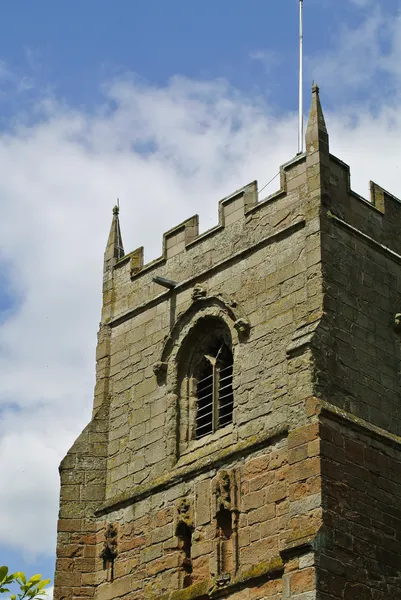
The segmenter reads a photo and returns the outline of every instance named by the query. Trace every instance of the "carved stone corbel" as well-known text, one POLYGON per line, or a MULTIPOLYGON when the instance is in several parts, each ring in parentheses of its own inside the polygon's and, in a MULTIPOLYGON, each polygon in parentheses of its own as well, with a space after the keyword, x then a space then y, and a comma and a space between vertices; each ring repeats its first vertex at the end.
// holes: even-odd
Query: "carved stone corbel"
POLYGON ((194 528, 192 515, 191 504, 189 498, 182 498, 177 504, 177 528, 179 523, 183 523, 192 530, 194 528))
POLYGON ((249 321, 244 318, 240 318, 235 321, 234 326, 238 333, 240 337, 246 337, 249 335, 251 326, 249 321))
POLYGON ((163 382, 165 379, 167 372, 168 364, 165 362, 159 361, 155 363, 153 367, 153 371, 156 376, 157 380, 159 384, 163 382))
POLYGON ((221 471, 218 476, 216 482, 215 492, 216 496, 216 507, 217 511, 223 508, 228 510, 232 510, 232 484, 231 480, 230 475, 227 471, 221 471))
POLYGON ((192 292, 191 297, 193 302, 206 297, 207 293, 205 288, 203 288, 200 284, 196 284, 193 289, 192 292))

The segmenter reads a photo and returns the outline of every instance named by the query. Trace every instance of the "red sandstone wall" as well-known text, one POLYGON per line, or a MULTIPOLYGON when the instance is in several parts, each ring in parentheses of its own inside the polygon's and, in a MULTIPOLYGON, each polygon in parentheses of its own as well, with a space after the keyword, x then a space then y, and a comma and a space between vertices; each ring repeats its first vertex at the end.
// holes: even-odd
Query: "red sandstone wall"
MULTIPOLYGON (((123 597, 127 600, 170 599, 170 593, 183 594, 188 589, 188 598, 207 598, 202 591, 228 587, 225 598, 264 600, 287 598, 311 600, 312 596, 303 597, 299 594, 314 594, 315 574, 313 549, 309 544, 321 526, 320 463, 319 454, 318 423, 309 425, 279 436, 276 441, 256 452, 235 459, 220 469, 215 468, 190 480, 140 500, 132 505, 111 512, 103 518, 103 527, 98 533, 94 568, 97 587, 96 597, 100 600, 110 600, 123 597), (234 475, 237 491, 232 494, 231 506, 235 512, 231 567, 226 565, 219 569, 217 561, 219 550, 216 515, 216 489, 222 470, 234 475), (184 554, 176 533, 178 515, 177 510, 183 498, 188 501, 190 522, 193 526, 191 555, 192 571, 185 583, 184 554), (103 546, 106 523, 114 523, 118 532, 118 555, 114 562, 114 578, 111 582, 100 556, 103 546), (218 576, 228 571, 231 577, 225 584, 218 576)), ((185 595, 172 595, 171 599, 187 599, 185 595)))
POLYGON ((326 531, 320 562, 319 579, 320 600, 395 600, 401 597, 401 440, 394 437, 377 435, 372 429, 365 429, 345 421, 339 422, 324 416, 321 432, 322 472, 324 516, 326 531))

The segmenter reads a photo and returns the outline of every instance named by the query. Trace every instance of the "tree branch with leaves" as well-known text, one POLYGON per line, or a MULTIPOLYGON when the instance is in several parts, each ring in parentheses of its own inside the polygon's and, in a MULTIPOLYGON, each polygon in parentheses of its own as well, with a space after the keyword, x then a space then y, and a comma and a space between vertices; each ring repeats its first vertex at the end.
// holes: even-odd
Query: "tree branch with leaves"
POLYGON ((27 579, 23 572, 16 572, 12 574, 9 574, 7 566, 0 566, 0 593, 10 593, 10 587, 16 584, 21 588, 19 593, 10 595, 10 600, 29 600, 40 599, 48 594, 44 588, 50 583, 50 579, 42 580, 42 576, 40 574, 36 574, 27 579))

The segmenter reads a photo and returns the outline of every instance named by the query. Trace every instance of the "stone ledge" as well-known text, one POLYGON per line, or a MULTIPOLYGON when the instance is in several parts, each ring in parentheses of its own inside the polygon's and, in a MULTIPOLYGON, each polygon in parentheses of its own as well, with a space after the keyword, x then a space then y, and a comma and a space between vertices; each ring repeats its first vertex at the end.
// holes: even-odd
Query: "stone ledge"
POLYGON ((263 434, 253 436, 249 439, 235 445, 235 448, 227 448, 217 453, 212 457, 208 455, 200 459, 195 466, 187 467, 181 467, 154 480, 150 483, 138 486, 133 490, 125 492, 118 496, 106 502, 96 511, 95 515, 100 516, 104 515, 124 507, 131 505, 147 497, 170 488, 182 482, 190 480, 200 474, 207 472, 216 467, 223 465, 229 461, 248 454, 259 449, 273 444, 277 440, 288 435, 289 427, 287 423, 276 427, 263 434))
POLYGON ((220 587, 217 577, 212 580, 206 580, 193 585, 185 589, 176 591, 159 596, 157 600, 209 600, 221 598, 238 590, 250 581, 262 578, 266 579, 272 579, 281 576, 284 571, 284 563, 280 556, 276 556, 268 561, 264 561, 247 569, 245 569, 236 576, 228 583, 220 587))
POLYGON ((206 580, 190 586, 182 590, 179 590, 159 596, 157 600, 205 600, 210 598, 208 591, 211 582, 206 580))
POLYGON ((368 434, 385 444, 400 449, 401 445, 401 437, 391 433, 377 426, 370 423, 359 417, 353 415, 344 410, 339 408, 324 400, 320 399, 319 402, 321 415, 338 422, 341 424, 350 426, 366 434, 368 434))

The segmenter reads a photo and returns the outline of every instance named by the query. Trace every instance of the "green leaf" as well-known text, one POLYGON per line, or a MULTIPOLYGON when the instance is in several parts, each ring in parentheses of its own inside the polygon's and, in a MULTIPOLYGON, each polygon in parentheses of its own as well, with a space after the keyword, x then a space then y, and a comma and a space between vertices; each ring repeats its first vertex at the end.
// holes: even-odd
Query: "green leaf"
POLYGON ((40 590, 44 588, 44 587, 50 583, 50 579, 45 579, 47 580, 42 580, 38 585, 38 589, 40 590))
POLYGON ((10 600, 16 600, 16 596, 17 595, 13 594, 10 596, 10 600))
POLYGON ((0 581, 4 580, 7 576, 8 572, 8 567, 6 566, 1 566, 0 569, 0 581))
POLYGON ((36 583, 41 581, 41 574, 36 574, 31 577, 30 576, 29 582, 33 582, 36 583))
POLYGON ((0 591, 2 593, 9 592, 9 589, 5 588, 1 588, 0 591))

